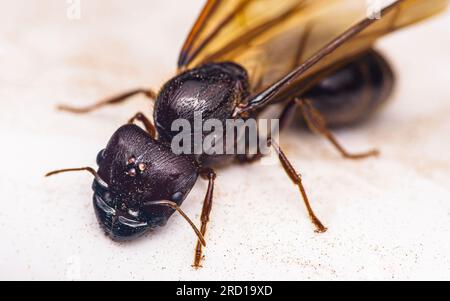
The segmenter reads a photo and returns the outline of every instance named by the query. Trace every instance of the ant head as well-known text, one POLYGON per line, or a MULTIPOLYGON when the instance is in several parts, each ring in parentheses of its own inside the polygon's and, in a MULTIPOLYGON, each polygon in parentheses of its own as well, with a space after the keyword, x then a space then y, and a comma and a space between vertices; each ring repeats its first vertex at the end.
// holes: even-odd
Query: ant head
POLYGON ((149 229, 165 225, 168 219, 174 212, 173 208, 155 205, 153 203, 164 200, 180 205, 184 200, 196 182, 198 175, 198 167, 196 161, 188 156, 174 155, 169 146, 164 145, 152 138, 142 129, 134 125, 124 125, 112 137, 106 148, 99 153, 97 160, 99 167, 98 176, 93 185, 94 193, 94 205, 98 219, 110 236, 117 240, 132 239, 144 233, 149 229))
POLYGON ((95 210, 100 223, 108 235, 115 240, 131 240, 153 228, 165 225, 169 217, 175 212, 173 204, 180 205, 184 200, 196 182, 198 175, 198 166, 195 160, 188 156, 174 155, 169 146, 164 145, 152 138, 140 128, 134 125, 127 125, 120 128, 112 137, 106 148, 98 154, 97 161, 99 168, 93 185, 94 195, 93 199, 95 210), (162 201, 171 202, 172 207, 157 205, 162 201))

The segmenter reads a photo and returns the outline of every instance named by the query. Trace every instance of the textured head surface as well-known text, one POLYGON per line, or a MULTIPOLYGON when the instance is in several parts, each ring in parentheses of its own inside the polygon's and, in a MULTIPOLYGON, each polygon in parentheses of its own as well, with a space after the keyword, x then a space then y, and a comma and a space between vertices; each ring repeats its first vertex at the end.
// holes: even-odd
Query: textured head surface
POLYGON ((150 137, 145 131, 134 125, 127 125, 120 128, 112 137, 106 149, 98 155, 99 175, 109 187, 104 187, 98 182, 94 182, 94 203, 99 220, 109 234, 115 239, 130 238, 143 233, 149 228, 163 226, 174 211, 166 207, 158 206, 149 206, 145 203, 154 201, 165 200, 173 201, 180 205, 194 185, 197 178, 197 164, 191 157, 174 155, 169 148, 150 137))

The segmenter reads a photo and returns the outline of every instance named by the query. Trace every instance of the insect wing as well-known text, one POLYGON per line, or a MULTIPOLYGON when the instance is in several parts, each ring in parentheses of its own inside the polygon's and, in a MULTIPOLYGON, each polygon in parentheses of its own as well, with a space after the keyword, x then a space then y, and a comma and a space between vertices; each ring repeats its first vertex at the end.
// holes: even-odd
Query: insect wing
MULTIPOLYGON (((187 40, 180 55, 179 64, 180 69, 192 68, 208 62, 233 61, 245 67, 249 73, 251 88, 253 94, 265 90, 296 68, 300 66, 339 36, 363 20, 380 18, 380 10, 384 7, 375 5, 384 1, 347 0, 256 0, 209 0, 187 40)), ((305 87, 322 76, 317 74, 350 59, 372 47, 375 41, 383 35, 431 16, 447 8, 449 0, 401 0, 388 2, 393 8, 380 19, 370 24, 356 36, 348 39, 337 49, 317 63, 300 77, 290 83, 296 84, 302 79, 305 87)), ((289 86, 284 86, 282 90, 289 90, 289 86)))

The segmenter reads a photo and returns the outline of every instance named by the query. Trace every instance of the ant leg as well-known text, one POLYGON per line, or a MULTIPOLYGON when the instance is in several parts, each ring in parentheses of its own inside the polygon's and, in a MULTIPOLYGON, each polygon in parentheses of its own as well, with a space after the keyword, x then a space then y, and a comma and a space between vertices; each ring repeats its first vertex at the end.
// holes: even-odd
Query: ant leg
MULTIPOLYGON (((292 100, 287 103, 280 115, 279 120, 279 130, 280 132, 288 126, 295 111, 297 107, 295 102, 296 101, 292 100)), ((241 163, 248 163, 250 164, 256 162, 261 159, 262 159, 263 155, 258 149, 258 153, 250 156, 246 155, 238 155, 237 160, 241 163)))
MULTIPOLYGON (((327 229, 320 221, 316 216, 310 204, 307 196, 306 191, 303 185, 301 177, 296 171, 283 152, 278 144, 274 140, 270 134, 267 140, 268 146, 274 148, 285 171, 290 178, 296 186, 298 186, 309 215, 312 221, 316 228, 316 233, 322 233, 327 231, 327 229)), ((291 100, 285 107, 282 112, 279 119, 280 121, 280 131, 288 125, 291 117, 297 108, 295 100, 291 100)), ((247 161, 252 160, 252 158, 247 158, 247 161)))
MULTIPOLYGON (((285 171, 295 185, 297 185, 299 189, 311 220, 316 228, 315 232, 319 233, 323 233, 327 231, 327 229, 316 216, 311 206, 305 189, 303 185, 301 175, 297 173, 295 169, 289 161, 279 145, 276 143, 271 135, 269 135, 268 140, 268 145, 273 147, 276 152, 281 163, 285 171)), ((296 100, 291 100, 285 107, 280 116, 280 131, 288 125, 291 118, 297 107, 296 104, 296 100)))
POLYGON ((346 151, 337 140, 327 127, 326 122, 323 116, 312 105, 311 101, 304 99, 296 99, 297 104, 300 106, 302 114, 308 126, 312 131, 317 133, 323 136, 333 144, 335 148, 339 151, 344 158, 349 159, 356 160, 380 155, 378 150, 371 150, 367 152, 353 154, 346 151))
POLYGON ((316 233, 323 233, 327 231, 327 229, 316 216, 311 206, 305 189, 302 182, 301 175, 296 172, 296 171, 280 147, 273 139, 269 137, 269 143, 274 149, 277 153, 280 161, 283 167, 287 174, 293 182, 294 184, 298 186, 307 209, 309 215, 312 221, 316 228, 316 233))
POLYGON ((156 138, 157 131, 154 125, 144 114, 139 112, 134 117, 130 119, 128 123, 130 124, 134 124, 137 120, 138 121, 142 122, 145 127, 147 131, 153 139, 157 139, 156 138))
POLYGON ((154 101, 157 97, 157 94, 151 90, 143 89, 135 89, 137 90, 132 90, 113 97, 102 100, 92 105, 80 108, 70 107, 72 106, 61 105, 57 106, 58 110, 64 111, 72 113, 81 114, 88 113, 103 107, 110 105, 118 104, 123 102, 134 96, 139 94, 143 94, 154 101))
MULTIPOLYGON (((203 237, 205 236, 208 222, 210 221, 209 218, 212 208, 213 195, 214 189, 214 185, 216 177, 214 170, 207 168, 201 171, 201 176, 209 181, 207 192, 204 201, 201 217, 201 226, 200 231, 203 237)), ((203 258, 202 253, 202 248, 203 246, 200 240, 198 240, 195 252, 195 257, 193 267, 197 269, 201 268, 201 262, 203 258)))
POLYGON ((280 124, 279 126, 279 130, 281 131, 286 128, 289 124, 289 122, 290 122, 294 112, 296 111, 297 105, 296 107, 296 102, 293 100, 291 100, 285 107, 282 112, 279 119, 280 124))

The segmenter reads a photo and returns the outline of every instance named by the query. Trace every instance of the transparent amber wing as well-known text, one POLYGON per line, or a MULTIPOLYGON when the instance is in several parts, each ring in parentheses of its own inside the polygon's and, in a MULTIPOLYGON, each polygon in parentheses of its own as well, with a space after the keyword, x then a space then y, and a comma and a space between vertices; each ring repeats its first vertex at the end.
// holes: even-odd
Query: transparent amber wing
MULTIPOLYGON (((257 93, 269 88, 292 71, 306 62, 331 42, 363 20, 377 18, 379 10, 389 5, 391 9, 384 14, 381 19, 371 23, 357 35, 347 39, 340 47, 310 67, 291 83, 298 86, 299 80, 305 86, 318 79, 320 71, 327 70, 369 49, 378 38, 388 33, 431 16, 447 8, 449 0, 411 0, 389 1, 344 0, 209 0, 186 42, 180 55, 179 69, 193 68, 206 62, 232 61, 244 66, 249 73, 252 92, 257 93), (378 8, 377 3, 381 4, 378 8)), ((283 90, 289 90, 289 85, 283 85, 283 90)), ((277 91, 281 94, 286 91, 277 91)))

